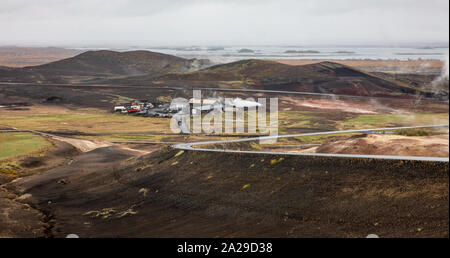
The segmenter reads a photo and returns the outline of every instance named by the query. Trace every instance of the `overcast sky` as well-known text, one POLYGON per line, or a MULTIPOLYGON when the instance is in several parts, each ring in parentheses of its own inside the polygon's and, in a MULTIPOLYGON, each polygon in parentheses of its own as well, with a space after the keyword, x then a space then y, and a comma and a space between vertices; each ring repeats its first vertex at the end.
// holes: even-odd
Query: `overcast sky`
POLYGON ((449 40, 449 0, 63 0, 0 0, 0 44, 74 45, 78 46, 97 45, 111 46, 128 45, 144 46, 219 45, 378 45, 426 44, 430 43, 447 44, 449 40))

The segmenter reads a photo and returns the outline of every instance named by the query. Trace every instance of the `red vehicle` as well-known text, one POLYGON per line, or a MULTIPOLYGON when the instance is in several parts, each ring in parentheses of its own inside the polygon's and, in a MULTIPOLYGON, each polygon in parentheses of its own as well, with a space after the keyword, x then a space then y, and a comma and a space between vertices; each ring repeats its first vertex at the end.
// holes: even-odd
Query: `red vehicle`
POLYGON ((129 114, 130 113, 134 113, 142 111, 140 110, 142 109, 138 106, 132 106, 127 110, 129 114))

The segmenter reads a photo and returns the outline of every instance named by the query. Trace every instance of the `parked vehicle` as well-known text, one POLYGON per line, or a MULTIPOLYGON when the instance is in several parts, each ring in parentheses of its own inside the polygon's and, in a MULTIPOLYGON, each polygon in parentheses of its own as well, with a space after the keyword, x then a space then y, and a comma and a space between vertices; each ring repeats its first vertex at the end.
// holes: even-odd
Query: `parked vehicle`
POLYGON ((127 109, 128 113, 133 113, 140 112, 141 110, 140 106, 134 105, 136 106, 131 106, 128 110, 127 109))
POLYGON ((134 101, 136 102, 122 103, 118 104, 114 108, 114 112, 119 112, 131 114, 138 116, 151 117, 158 117, 169 118, 173 116, 173 114, 178 112, 178 110, 172 110, 170 103, 151 103, 144 100, 140 102, 134 101))
POLYGON ((114 112, 122 112, 127 110, 125 106, 115 106, 114 108, 114 112))

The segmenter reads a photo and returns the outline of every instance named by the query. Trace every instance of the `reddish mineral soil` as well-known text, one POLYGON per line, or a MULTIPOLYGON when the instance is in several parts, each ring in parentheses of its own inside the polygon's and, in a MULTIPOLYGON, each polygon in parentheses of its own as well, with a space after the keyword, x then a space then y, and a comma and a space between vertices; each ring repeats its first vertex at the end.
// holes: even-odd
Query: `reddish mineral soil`
POLYGON ((310 99, 304 100, 291 97, 285 97, 280 100, 289 106, 293 106, 314 109, 330 110, 342 112, 362 114, 376 114, 378 113, 374 105, 358 103, 353 103, 341 101, 334 100, 318 99, 310 99))
POLYGON ((344 140, 324 144, 316 149, 315 152, 320 153, 360 154, 381 155, 419 156, 424 156, 449 157, 449 134, 445 135, 441 135, 420 137, 411 137, 395 135, 371 135, 360 137, 354 137, 344 140))

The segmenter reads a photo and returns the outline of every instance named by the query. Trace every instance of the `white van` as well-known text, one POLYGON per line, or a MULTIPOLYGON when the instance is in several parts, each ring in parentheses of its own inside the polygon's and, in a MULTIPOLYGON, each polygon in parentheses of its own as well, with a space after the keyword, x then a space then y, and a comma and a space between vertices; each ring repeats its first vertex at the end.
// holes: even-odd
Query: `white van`
POLYGON ((126 106, 118 106, 114 107, 114 112, 122 112, 122 113, 127 110, 125 107, 126 106))

